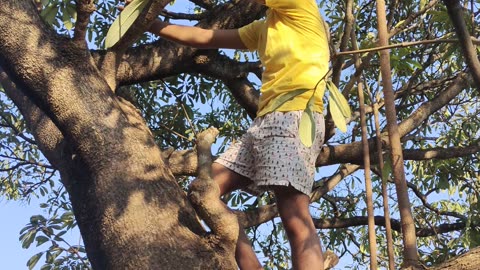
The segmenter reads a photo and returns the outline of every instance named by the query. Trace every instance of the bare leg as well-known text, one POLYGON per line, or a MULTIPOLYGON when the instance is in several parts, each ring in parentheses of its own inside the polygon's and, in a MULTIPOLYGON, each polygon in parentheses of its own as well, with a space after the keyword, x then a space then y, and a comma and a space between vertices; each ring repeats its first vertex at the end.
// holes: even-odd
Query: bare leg
MULTIPOLYGON (((223 195, 227 193, 244 187, 253 182, 249 179, 232 171, 224 166, 217 163, 212 163, 212 173, 214 181, 219 185, 220 191, 220 195, 223 195)), ((243 228, 240 228, 236 247, 235 256, 238 265, 241 270, 250 270, 263 269, 256 255, 251 246, 251 244, 247 237, 243 228)), ((228 207, 225 205, 226 209, 228 207)))
POLYGON ((323 259, 320 242, 309 211, 309 197, 291 187, 275 187, 274 190, 277 202, 277 206, 291 246, 292 254, 292 259, 293 269, 297 270, 324 269, 323 259))

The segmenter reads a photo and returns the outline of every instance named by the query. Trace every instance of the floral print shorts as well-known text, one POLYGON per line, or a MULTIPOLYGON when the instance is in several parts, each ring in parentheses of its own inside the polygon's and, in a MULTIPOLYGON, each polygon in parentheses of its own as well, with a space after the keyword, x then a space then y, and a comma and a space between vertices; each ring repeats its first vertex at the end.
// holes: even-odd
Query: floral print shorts
POLYGON ((316 136, 312 146, 307 148, 300 140, 298 133, 299 122, 303 111, 291 111, 289 112, 273 112, 256 118, 252 125, 242 137, 232 145, 215 161, 231 170, 252 180, 254 184, 246 190, 257 192, 267 190, 269 186, 291 186, 303 193, 309 195, 312 190, 315 168, 315 162, 324 140, 325 125, 322 113, 314 113, 314 118, 316 122, 316 136))

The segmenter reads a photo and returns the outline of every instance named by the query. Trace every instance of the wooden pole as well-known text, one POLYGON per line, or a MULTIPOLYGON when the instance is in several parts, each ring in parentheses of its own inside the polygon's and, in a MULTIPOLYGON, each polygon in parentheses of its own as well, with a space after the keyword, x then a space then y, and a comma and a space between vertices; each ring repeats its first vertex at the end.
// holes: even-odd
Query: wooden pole
MULTIPOLYGON (((391 148, 390 149, 390 155, 392 162, 393 174, 397 195, 400 214, 404 248, 403 252, 404 258, 403 267, 411 267, 416 268, 419 264, 419 258, 417 248, 415 228, 414 222, 410 206, 405 176, 402 149, 398 128, 396 114, 394 95, 391 76, 390 58, 388 49, 380 51, 380 58, 382 81, 385 101, 387 125, 391 148)), ((388 34, 386 16, 385 0, 377 0, 376 4, 379 39, 379 46, 384 46, 388 45, 388 34)))

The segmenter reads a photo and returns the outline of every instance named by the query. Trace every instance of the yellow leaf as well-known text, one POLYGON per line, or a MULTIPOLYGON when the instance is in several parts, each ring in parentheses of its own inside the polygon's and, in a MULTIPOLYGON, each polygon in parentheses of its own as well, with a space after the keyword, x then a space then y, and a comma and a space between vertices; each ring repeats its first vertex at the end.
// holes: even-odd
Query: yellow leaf
POLYGON ((312 110, 313 104, 314 96, 311 97, 309 101, 306 108, 302 114, 299 125, 299 133, 300 141, 307 147, 311 147, 314 141, 315 137, 316 129, 316 125, 312 110))
POLYGON ((145 7, 149 0, 134 0, 129 4, 124 9, 116 19, 111 26, 106 36, 105 42, 105 46, 107 49, 112 47, 120 40, 135 21, 145 7))
POLYGON ((340 110, 340 109, 337 104, 332 99, 332 95, 330 95, 329 98, 329 107, 331 116, 334 122, 336 127, 339 128, 340 131, 345 132, 347 131, 347 129, 345 117, 340 110))
POLYGON ((327 88, 328 88, 330 93, 329 97, 331 101, 329 101, 330 106, 332 106, 332 103, 335 103, 338 108, 338 109, 345 119, 351 116, 351 110, 347 101, 343 95, 332 81, 328 81, 327 84, 327 88))
POLYGON ((297 89, 297 90, 286 92, 286 93, 279 96, 272 101, 274 103, 272 103, 270 112, 274 111, 284 104, 286 102, 293 99, 293 98, 306 92, 307 91, 309 91, 309 89, 297 89))

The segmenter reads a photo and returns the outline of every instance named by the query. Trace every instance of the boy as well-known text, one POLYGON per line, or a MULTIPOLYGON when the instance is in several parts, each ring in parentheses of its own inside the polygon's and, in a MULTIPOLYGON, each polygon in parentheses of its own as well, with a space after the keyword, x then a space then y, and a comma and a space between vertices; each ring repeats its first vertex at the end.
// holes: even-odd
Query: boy
MULTIPOLYGON (((175 25, 156 20, 148 31, 161 37, 186 45, 201 48, 223 48, 257 50, 264 68, 259 106, 257 117, 252 125, 240 141, 229 148, 212 166, 213 178, 220 188, 221 195, 252 185, 273 190, 277 201, 277 206, 291 246, 293 269, 324 269, 322 253, 319 239, 309 212, 309 196, 313 183, 315 161, 323 142, 324 132, 323 107, 322 100, 325 84, 322 80, 328 71, 329 52, 327 37, 315 0, 254 0, 268 7, 265 20, 257 21, 238 29, 217 30, 203 29, 197 27, 175 25), (317 129, 316 137, 312 146, 306 147, 300 142, 298 132, 299 121, 308 101, 315 94, 314 113, 317 129), (311 89, 276 108, 272 105, 281 94, 298 89, 311 89)), ((263 269, 244 232, 239 235, 235 256, 240 269, 263 269)))

